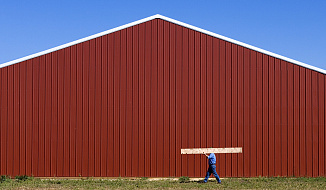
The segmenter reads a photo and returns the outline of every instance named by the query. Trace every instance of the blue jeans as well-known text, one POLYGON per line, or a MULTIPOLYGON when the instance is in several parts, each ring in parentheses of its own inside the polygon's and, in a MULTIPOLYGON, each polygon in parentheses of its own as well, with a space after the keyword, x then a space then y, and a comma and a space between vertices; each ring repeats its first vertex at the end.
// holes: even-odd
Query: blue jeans
POLYGON ((204 180, 205 184, 212 173, 213 173, 213 174, 218 182, 222 182, 221 181, 218 174, 217 174, 216 170, 216 166, 214 165, 209 165, 209 167, 207 171, 206 176, 204 180))

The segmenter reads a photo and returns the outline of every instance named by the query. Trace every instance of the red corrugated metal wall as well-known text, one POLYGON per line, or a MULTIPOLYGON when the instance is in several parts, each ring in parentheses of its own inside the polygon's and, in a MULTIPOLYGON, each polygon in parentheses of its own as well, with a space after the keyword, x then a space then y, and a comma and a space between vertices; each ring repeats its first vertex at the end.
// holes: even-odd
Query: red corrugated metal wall
POLYGON ((0 69, 0 138, 0 175, 69 176, 147 176, 151 177, 176 176, 204 177, 207 166, 206 156, 200 155, 180 155, 180 148, 221 147, 243 147, 243 154, 217 154, 217 170, 221 177, 260 176, 325 176, 325 75, 239 46, 159 19, 147 22, 23 62, 0 69))

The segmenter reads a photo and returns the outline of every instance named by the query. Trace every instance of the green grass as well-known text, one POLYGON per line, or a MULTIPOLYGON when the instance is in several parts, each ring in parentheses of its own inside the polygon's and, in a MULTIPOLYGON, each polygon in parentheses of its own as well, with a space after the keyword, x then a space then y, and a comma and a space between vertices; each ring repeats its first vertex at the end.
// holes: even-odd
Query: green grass
POLYGON ((153 181, 147 178, 141 178, 133 180, 129 179, 121 179, 121 178, 113 180, 107 179, 64 179, 46 179, 46 180, 30 177, 23 176, 15 179, 9 179, 5 177, 2 177, 0 183, 0 189, 326 189, 326 178, 322 177, 316 178, 285 178, 281 177, 271 178, 228 178, 222 179, 222 184, 217 184, 215 180, 210 181, 207 183, 199 183, 196 181, 188 181, 186 177, 178 180, 167 179, 165 180, 157 180, 153 181))

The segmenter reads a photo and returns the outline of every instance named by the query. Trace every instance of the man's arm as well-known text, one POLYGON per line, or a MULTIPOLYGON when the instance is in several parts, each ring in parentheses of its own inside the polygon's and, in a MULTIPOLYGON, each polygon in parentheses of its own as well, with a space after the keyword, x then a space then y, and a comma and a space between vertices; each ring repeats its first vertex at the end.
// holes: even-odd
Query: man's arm
POLYGON ((208 159, 209 155, 206 155, 209 153, 203 153, 208 159))

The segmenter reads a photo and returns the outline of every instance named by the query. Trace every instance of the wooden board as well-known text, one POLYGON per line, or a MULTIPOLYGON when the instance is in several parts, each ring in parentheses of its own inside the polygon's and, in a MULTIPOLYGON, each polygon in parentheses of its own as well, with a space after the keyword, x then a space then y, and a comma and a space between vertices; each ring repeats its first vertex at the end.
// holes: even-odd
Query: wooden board
POLYGON ((181 149, 181 154, 199 154, 216 153, 242 153, 242 147, 236 147, 234 148, 199 148, 185 149, 181 149))

